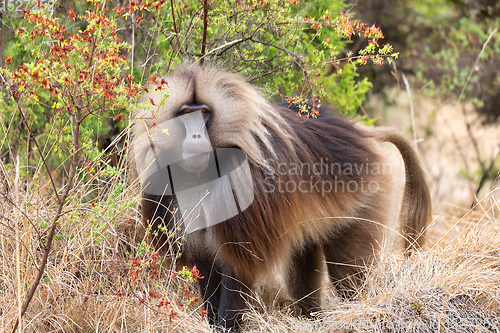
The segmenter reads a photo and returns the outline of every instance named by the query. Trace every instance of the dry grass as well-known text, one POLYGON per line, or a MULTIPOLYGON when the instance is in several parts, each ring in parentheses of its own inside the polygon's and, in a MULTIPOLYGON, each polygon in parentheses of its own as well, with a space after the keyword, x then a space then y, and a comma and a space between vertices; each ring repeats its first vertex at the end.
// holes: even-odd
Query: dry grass
POLYGON ((348 302, 337 299, 330 290, 325 292, 328 303, 324 312, 318 315, 318 321, 307 321, 287 316, 279 311, 266 313, 255 311, 249 317, 249 331, 256 332, 427 332, 498 332, 500 328, 500 243, 498 221, 491 217, 495 208, 497 216, 500 208, 499 202, 494 202, 496 207, 481 217, 474 217, 469 214, 460 219, 451 216, 439 217, 429 231, 430 241, 426 250, 415 254, 409 260, 396 253, 387 253, 371 271, 365 284, 353 301, 348 302))
MULTIPOLYGON (((269 295, 252 295, 256 300, 252 310, 245 315, 245 332, 305 332, 364 331, 381 332, 394 331, 417 332, 457 331, 464 332, 494 332, 500 329, 500 252, 499 215, 500 205, 492 193, 481 202, 481 208, 468 213, 446 207, 436 208, 439 213, 428 232, 429 240, 427 249, 407 259, 396 253, 386 253, 377 266, 371 270, 365 285, 354 300, 348 302, 338 299, 330 288, 325 288, 325 310, 313 321, 291 317, 291 309, 281 296, 269 295)), ((138 213, 132 209, 124 212, 116 211, 116 220, 105 225, 103 232, 95 233, 99 220, 85 204, 67 210, 59 234, 63 236, 57 242, 50 256, 46 276, 22 322, 24 332, 207 332, 210 328, 200 320, 199 303, 180 313, 170 321, 168 313, 156 307, 154 299, 141 306, 140 298, 146 298, 150 289, 170 297, 180 289, 166 268, 163 278, 148 279, 144 277, 133 282, 128 273, 120 270, 126 260, 138 253, 142 235, 134 233, 138 213), (122 297, 114 295, 118 291, 124 292, 122 297)), ((3 331, 8 331, 17 315, 19 286, 25 293, 36 272, 36 263, 42 254, 38 243, 41 222, 50 220, 51 210, 46 207, 43 192, 31 192, 30 185, 25 189, 16 204, 13 192, 5 188, 6 181, 0 191, 4 196, 0 203, 0 255, 2 259, 0 269, 0 288, 3 296, 0 301, 0 324, 3 331), (18 237, 20 246, 16 253, 16 223, 19 229, 18 237), (19 283, 15 276, 19 268, 19 283)), ((122 200, 127 200, 138 195, 133 186, 124 192, 122 200)))
MULTIPOLYGON (((138 194, 136 186, 131 186, 121 193, 116 201, 109 201, 110 193, 88 182, 76 186, 75 198, 69 201, 62 216, 54 245, 49 257, 45 275, 23 320, 20 329, 24 332, 152 332, 156 331, 185 332, 187 327, 194 332, 207 332, 207 325, 199 319, 199 303, 173 318, 170 323, 167 309, 157 307, 160 298, 147 299, 150 291, 163 295, 169 295, 180 290, 181 278, 172 278, 173 270, 166 265, 161 270, 161 275, 150 278, 151 269, 143 266, 137 279, 131 278, 130 259, 137 257, 144 264, 151 254, 143 249, 144 232, 140 226, 136 209, 138 194), (86 194, 100 198, 84 204, 81 199, 86 194), (97 193, 88 193, 89 188, 97 193)), ((10 332, 18 315, 19 303, 23 301, 28 288, 34 279, 43 250, 44 230, 53 217, 55 210, 45 191, 45 187, 39 188, 36 183, 26 183, 16 192, 14 176, 7 172, 0 172, 0 297, 0 332, 10 332), (19 299, 19 289, 23 294, 19 299)), ((5 167, 0 161, 0 170, 4 171, 5 167)), ((117 186, 111 182, 110 188, 117 186)))

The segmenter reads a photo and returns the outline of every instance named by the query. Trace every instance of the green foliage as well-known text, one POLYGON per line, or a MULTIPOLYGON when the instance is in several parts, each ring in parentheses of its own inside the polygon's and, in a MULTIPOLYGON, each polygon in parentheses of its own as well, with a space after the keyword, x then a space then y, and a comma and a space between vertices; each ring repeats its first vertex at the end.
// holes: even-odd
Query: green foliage
POLYGON ((322 79, 323 85, 331 88, 326 90, 322 100, 327 103, 335 105, 337 109, 350 116, 355 116, 358 109, 364 100, 366 94, 372 86, 368 79, 356 80, 359 75, 356 71, 356 67, 352 64, 346 64, 342 69, 331 75, 322 79))
POLYGON ((149 245, 147 242, 143 240, 138 244, 135 255, 137 257, 142 257, 151 252, 151 250, 149 245))
MULTIPOLYGON (((423 39, 423 56, 418 65, 417 77, 425 84, 432 80, 425 92, 434 97, 442 97, 472 103, 479 112, 485 114, 487 121, 493 121, 500 116, 497 105, 500 98, 498 91, 500 87, 498 56, 500 49, 500 32, 493 33, 500 25, 500 17, 494 15, 485 9, 493 9, 487 6, 482 10, 474 9, 476 6, 471 3, 468 10, 455 8, 448 6, 448 11, 456 11, 445 19, 439 19, 439 14, 435 13, 435 22, 434 31, 423 39)), ((434 12, 432 8, 423 7, 428 9, 427 16, 434 12)))
POLYGON ((160 7, 150 11, 141 24, 153 18, 157 23, 154 35, 159 37, 153 42, 143 45, 143 49, 153 49, 144 58, 149 59, 150 54, 160 54, 151 73, 160 75, 169 71, 182 62, 200 61, 213 63, 240 73, 256 84, 265 88, 263 92, 269 98, 276 100, 293 97, 295 101, 315 101, 333 87, 325 84, 333 81, 322 82, 320 77, 326 73, 329 63, 334 62, 340 52, 344 50, 351 37, 355 35, 370 41, 359 56, 348 56, 344 60, 353 62, 356 66, 363 65, 369 58, 378 63, 396 56, 389 45, 378 46, 377 40, 384 38, 379 29, 352 20, 341 11, 346 7, 344 1, 295 1, 270 0, 256 2, 248 1, 211 3, 208 10, 204 10, 203 2, 192 2, 183 6, 174 2, 172 7, 165 3, 160 7))
MULTIPOLYGON (((114 121, 121 129, 134 103, 131 97, 138 96, 138 88, 133 79, 141 81, 151 74, 162 75, 185 61, 204 61, 219 65, 240 73, 264 88, 263 93, 273 100, 285 99, 297 102, 318 104, 328 102, 336 105, 340 111, 352 114, 359 106, 369 87, 367 80, 357 81, 356 69, 370 59, 377 63, 396 57, 389 45, 378 46, 377 40, 384 38, 379 29, 352 20, 341 11, 347 7, 343 0, 328 1, 304 1, 268 0, 256 2, 248 1, 211 3, 208 7, 197 1, 185 3, 158 1, 133 2, 126 8, 94 1, 66 3, 53 13, 36 8, 21 15, 4 17, 1 26, 7 27, 3 51, 4 68, 0 68, 0 73, 15 85, 32 131, 39 141, 50 168, 61 172, 71 153, 72 139, 68 113, 77 111, 80 106, 88 107, 82 118, 81 153, 90 169, 87 174, 95 173, 100 167, 102 155, 97 149, 97 134, 106 131, 112 118, 120 114, 120 121, 114 121), (337 58, 355 34, 367 39, 367 46, 357 55, 348 54, 343 60, 352 63, 328 78, 324 78, 328 66, 338 66, 337 58), (130 34, 134 33, 135 44, 131 46, 130 34)), ((33 166, 38 165, 38 155, 29 144, 27 126, 15 126, 23 123, 10 90, 2 89, 0 99, 2 139, 0 143, 0 152, 16 150, 16 154, 29 157, 26 162, 33 166)))
MULTIPOLYGON (((110 227, 114 228, 115 226, 113 222, 121 215, 137 205, 138 199, 134 198, 128 199, 124 199, 122 195, 126 190, 127 184, 123 182, 119 182, 108 192, 106 200, 101 199, 99 204, 94 203, 94 205, 89 216, 92 227, 88 231, 93 234, 84 236, 94 240, 94 245, 106 239, 108 235, 104 231, 110 227)), ((144 241, 139 247, 139 252, 141 253, 151 251, 144 241)), ((78 200, 74 205, 78 205, 78 200)))
MULTIPOLYGON (((476 181, 482 177, 484 177, 484 171, 480 165, 475 165, 473 170, 467 170, 465 167, 460 170, 458 176, 463 179, 471 181, 476 181)), ((492 167, 488 174, 488 179, 495 180, 500 174, 500 156, 495 159, 489 162, 492 163, 492 167)), ((487 160, 488 156, 483 159, 487 160)))
MULTIPOLYGON (((85 14, 77 16, 70 12, 70 19, 51 18, 50 14, 43 10, 27 11, 23 12, 24 22, 17 18, 12 19, 11 23, 21 23, 15 31, 14 47, 5 48, 5 56, 6 68, 0 69, 0 73, 11 82, 11 90, 5 90, 0 102, 1 116, 3 122, 24 123, 17 105, 21 102, 31 131, 45 151, 40 153, 47 156, 49 168, 57 168, 64 165, 72 153, 72 133, 68 115, 74 112, 81 112, 81 117, 78 121, 82 129, 80 139, 81 153, 89 161, 99 162, 100 156, 95 147, 98 130, 103 127, 106 119, 110 119, 119 112, 131 107, 133 101, 130 97, 137 96, 137 87, 124 75, 128 69, 127 60, 120 55, 121 50, 129 47, 116 36, 117 20, 108 19, 97 14, 91 1, 85 14), (71 19, 80 21, 79 25, 72 23, 71 19), (83 31, 81 22, 85 22, 83 31)), ((18 142, 19 137, 28 138, 27 127, 21 125, 19 129, 3 125, 4 137, 0 147, 3 151, 10 148, 18 142)), ((20 146, 16 153, 32 153, 29 146, 20 146)), ((29 163, 36 166, 38 159, 38 154, 32 154, 29 163)))
MULTIPOLYGON (((487 23, 477 23, 467 17, 462 17, 453 25, 445 27, 439 25, 436 33, 440 35, 446 34, 446 47, 437 44, 432 48, 428 48, 425 50, 430 59, 434 61, 437 70, 443 74, 438 81, 439 85, 437 90, 433 90, 434 93, 447 94, 452 93, 458 96, 465 83, 470 71, 473 70, 471 80, 473 82, 477 81, 480 75, 478 71, 471 68, 474 63, 474 56, 478 57, 484 43, 485 43, 494 28, 499 26, 500 20, 487 23)), ((481 61, 488 61, 497 56, 500 52, 500 34, 497 34, 481 56, 481 61)), ((469 85, 466 90, 469 96, 473 88, 473 85, 469 85)), ((466 95, 460 97, 465 100, 466 95)))

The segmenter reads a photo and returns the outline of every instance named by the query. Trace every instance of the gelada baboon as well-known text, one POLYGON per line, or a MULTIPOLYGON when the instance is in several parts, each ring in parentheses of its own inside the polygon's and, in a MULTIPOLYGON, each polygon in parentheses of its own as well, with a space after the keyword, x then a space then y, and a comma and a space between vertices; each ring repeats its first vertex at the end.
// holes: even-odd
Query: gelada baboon
POLYGON ((142 211, 144 222, 152 226, 156 244, 167 252, 173 248, 172 239, 179 230, 185 233, 182 255, 187 262, 197 266, 203 279, 199 280, 210 324, 233 330, 238 330, 242 312, 247 307, 246 298, 257 281, 279 266, 287 282, 287 292, 295 299, 305 316, 320 309, 320 292, 325 265, 334 286, 340 295, 347 296, 363 281, 363 271, 375 258, 380 248, 384 231, 395 212, 399 213, 401 235, 406 244, 406 250, 422 245, 424 232, 431 215, 431 202, 423 171, 411 144, 400 135, 387 128, 367 128, 321 108, 317 119, 300 117, 293 105, 272 105, 263 98, 257 90, 238 76, 213 67, 187 66, 181 67, 165 78, 169 88, 147 94, 150 106, 137 112, 134 128, 133 154, 143 190, 142 211), (380 147, 383 142, 390 142, 398 148, 405 165, 405 184, 402 207, 395 207, 390 200, 395 178, 383 170, 388 162, 380 147))

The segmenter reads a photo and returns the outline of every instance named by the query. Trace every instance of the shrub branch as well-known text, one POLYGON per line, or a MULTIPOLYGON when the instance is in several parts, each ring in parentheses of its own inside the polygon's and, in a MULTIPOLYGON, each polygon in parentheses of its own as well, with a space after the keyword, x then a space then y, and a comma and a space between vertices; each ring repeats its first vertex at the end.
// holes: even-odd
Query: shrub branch
MULTIPOLYGON (((76 172, 78 162, 79 142, 80 111, 79 110, 74 114, 70 115, 72 141, 72 157, 68 176, 63 193, 59 198, 56 188, 55 192, 58 199, 58 206, 48 233, 45 246, 41 246, 45 249, 35 279, 32 283, 30 289, 22 306, 20 315, 21 319, 28 307, 34 295, 44 273, 47 262, 52 246, 59 219, 66 200, 72 188, 73 182, 76 172)), ((38 144, 36 139, 28 125, 26 117, 20 105, 18 93, 14 93, 16 103, 18 110, 22 116, 24 124, 27 126, 29 133, 38 148, 38 144)), ((45 162, 43 155, 42 150, 38 149, 39 152, 43 161, 48 174, 50 175, 50 170, 45 162)), ((13 328, 12 332, 16 331, 19 324, 19 318, 17 318, 13 328)), ((52 177, 50 177, 52 184, 55 188, 52 177)))

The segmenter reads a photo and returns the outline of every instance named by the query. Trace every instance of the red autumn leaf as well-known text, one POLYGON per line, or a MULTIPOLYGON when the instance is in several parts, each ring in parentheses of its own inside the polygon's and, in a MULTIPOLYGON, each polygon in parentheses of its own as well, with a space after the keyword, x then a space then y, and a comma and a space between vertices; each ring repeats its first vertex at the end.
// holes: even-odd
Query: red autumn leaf
POLYGON ((116 296, 121 297, 123 294, 124 293, 120 290, 116 291, 118 292, 112 293, 112 294, 116 296))
POLYGON ((196 266, 195 264, 191 270, 190 269, 191 274, 194 279, 203 279, 204 277, 199 275, 199 271, 196 266))
POLYGON ((76 16, 73 10, 69 10, 71 11, 68 11, 68 13, 71 19, 76 20, 76 16))
POLYGON ((117 116, 113 117, 113 119, 114 121, 118 119, 120 119, 121 124, 123 124, 123 113, 118 114, 117 116))
POLYGON ((177 312, 172 309, 171 308, 169 315, 169 322, 172 322, 172 318, 178 314, 177 312))
POLYGON ((155 269, 153 269, 151 273, 150 279, 152 279, 156 276, 157 276, 159 272, 155 269))
POLYGON ((135 270, 131 271, 130 276, 132 280, 133 281, 137 280, 140 270, 140 268, 136 268, 135 270))
POLYGON ((153 76, 149 79, 145 79, 146 81, 152 83, 156 83, 156 77, 157 79, 156 75, 151 75, 153 76))
POLYGON ((208 313, 208 310, 206 310, 200 309, 201 319, 201 321, 203 321, 205 317, 208 313))

